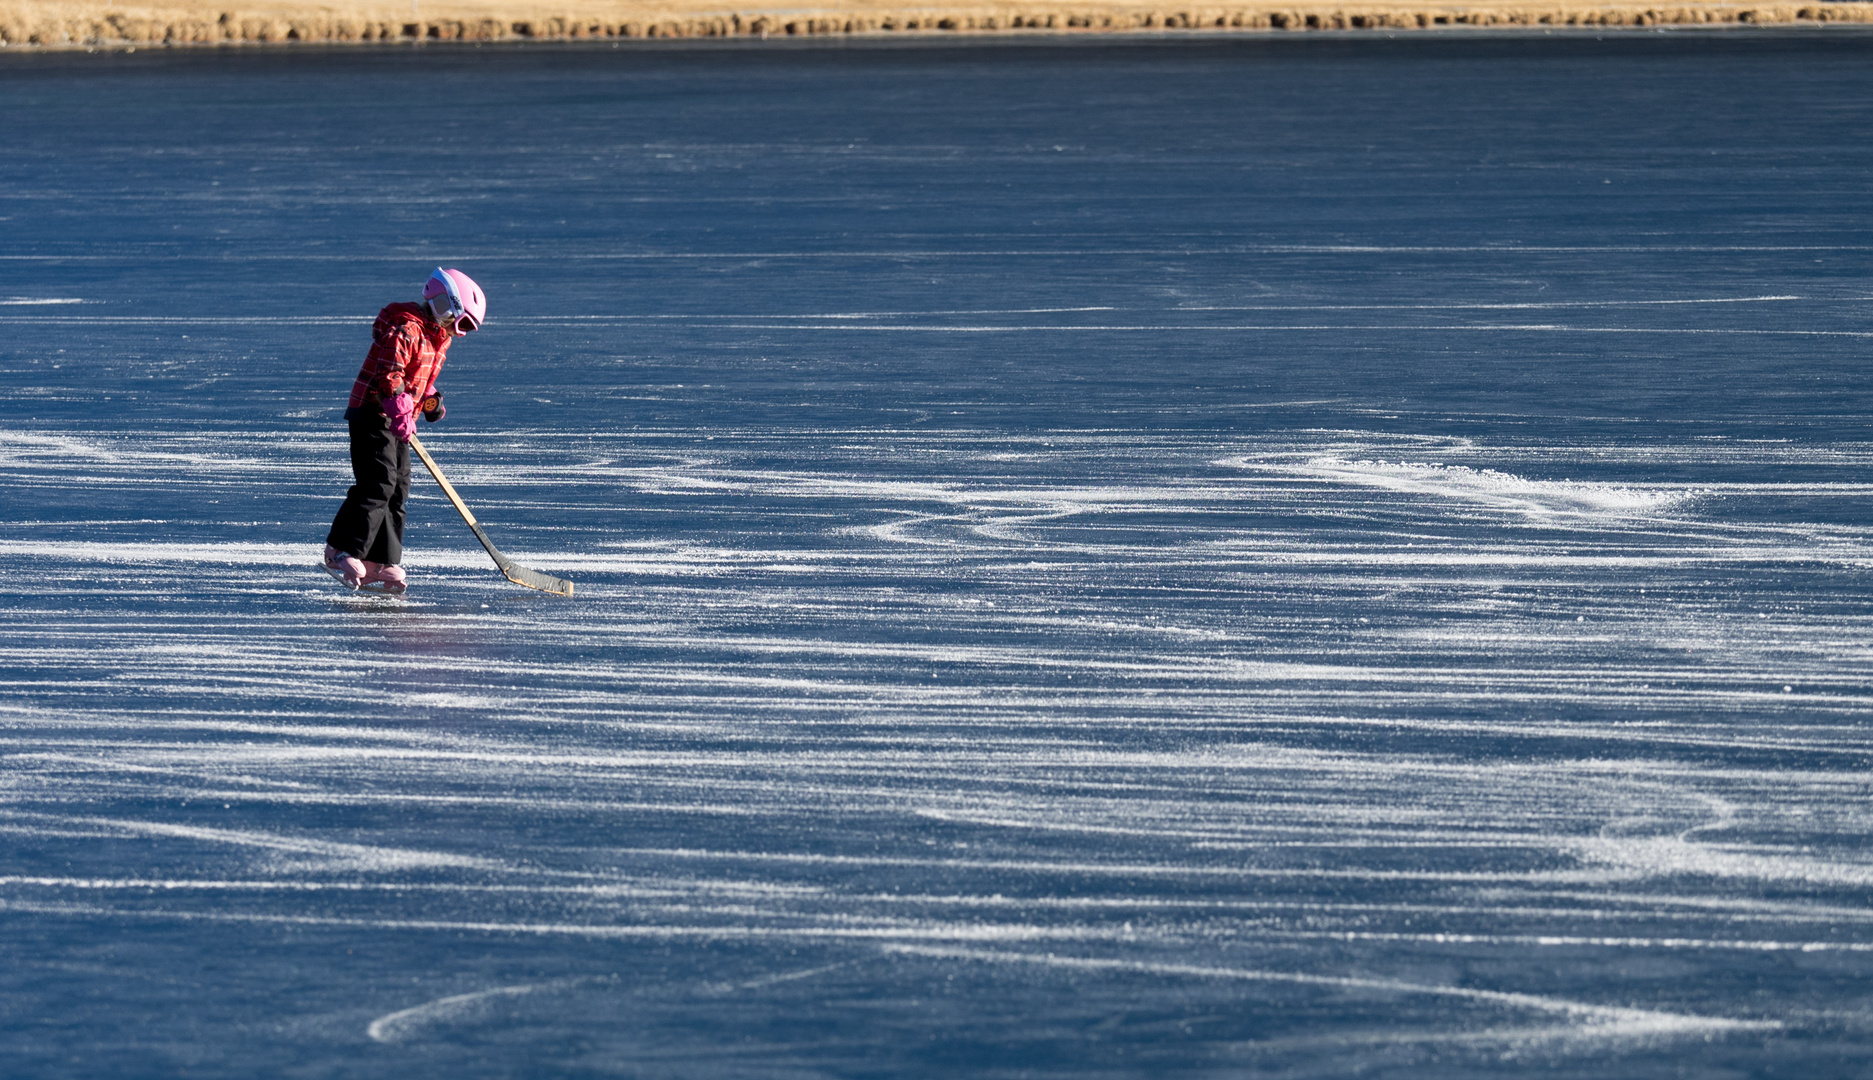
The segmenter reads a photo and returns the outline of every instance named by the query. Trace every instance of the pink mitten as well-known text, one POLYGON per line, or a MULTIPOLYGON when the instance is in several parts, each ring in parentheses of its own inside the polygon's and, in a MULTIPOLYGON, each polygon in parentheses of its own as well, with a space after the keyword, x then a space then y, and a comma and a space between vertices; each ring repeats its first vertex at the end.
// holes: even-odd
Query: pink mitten
POLYGON ((390 425, 392 431, 400 441, 408 442, 415 430, 415 402, 407 392, 400 392, 382 401, 382 409, 390 425))

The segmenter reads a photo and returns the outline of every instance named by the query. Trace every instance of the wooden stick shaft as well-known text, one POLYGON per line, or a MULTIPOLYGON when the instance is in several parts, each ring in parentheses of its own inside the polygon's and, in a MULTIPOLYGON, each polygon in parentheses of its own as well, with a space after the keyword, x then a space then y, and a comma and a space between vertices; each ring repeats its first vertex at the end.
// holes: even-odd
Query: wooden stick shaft
POLYGON ((455 493, 455 485, 451 485, 450 478, 442 474, 442 469, 429 454, 429 447, 425 447, 422 440, 411 434, 410 439, 410 446, 423 461, 423 465, 442 487, 442 494, 449 496, 451 504, 455 504, 455 509, 472 530, 478 530, 482 523, 475 519, 460 495, 455 493))
POLYGON ((419 438, 412 434, 408 442, 506 579, 521 585, 562 596, 572 596, 574 587, 571 581, 552 577, 519 565, 508 558, 494 546, 466 504, 443 473, 419 438))

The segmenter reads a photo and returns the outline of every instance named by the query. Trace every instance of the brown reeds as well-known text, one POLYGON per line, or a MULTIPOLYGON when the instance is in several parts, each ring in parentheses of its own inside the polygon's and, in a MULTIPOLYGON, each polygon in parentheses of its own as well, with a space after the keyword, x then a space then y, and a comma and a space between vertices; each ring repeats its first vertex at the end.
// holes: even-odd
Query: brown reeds
POLYGON ((912 6, 860 0, 814 8, 712 7, 704 0, 593 0, 549 6, 526 0, 420 0, 349 7, 284 4, 246 8, 197 3, 40 2, 0 0, 0 45, 7 47, 112 47, 314 43, 347 44, 470 41, 765 37, 835 35, 1088 33, 1097 32, 1269 32, 1319 30, 1410 30, 1452 27, 1634 27, 1732 24, 1873 23, 1873 4, 1620 3, 1510 2, 1485 6, 1390 2, 1370 3, 1271 2, 1196 6, 1123 2, 1024 2, 912 6))

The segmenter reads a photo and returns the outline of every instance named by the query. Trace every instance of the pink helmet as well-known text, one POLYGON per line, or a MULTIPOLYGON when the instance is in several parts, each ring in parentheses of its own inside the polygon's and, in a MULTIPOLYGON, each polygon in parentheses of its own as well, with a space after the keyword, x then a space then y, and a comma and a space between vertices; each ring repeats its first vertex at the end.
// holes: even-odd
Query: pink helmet
POLYGON ((449 309, 439 319, 446 325, 450 325, 458 335, 476 330, 485 318, 486 308, 485 295, 477 284, 460 270, 439 268, 430 275, 424 286, 423 298, 427 302, 446 296, 449 309))

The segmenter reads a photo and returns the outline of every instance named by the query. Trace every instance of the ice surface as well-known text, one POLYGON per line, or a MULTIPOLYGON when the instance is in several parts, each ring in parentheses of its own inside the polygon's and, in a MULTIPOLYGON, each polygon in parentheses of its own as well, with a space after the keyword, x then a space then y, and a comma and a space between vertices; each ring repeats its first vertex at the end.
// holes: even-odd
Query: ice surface
POLYGON ((1867 312, 1868 37, 1818 33, 1610 38, 1493 37, 907 48, 557 48, 0 57, 0 491, 0 1048, 8 1076, 1859 1076, 1873 1044, 1873 822, 1867 312), (420 475, 404 601, 342 593, 314 565, 348 475, 340 412, 374 312, 444 263, 487 287, 491 318, 448 363, 449 419, 423 436, 504 551, 579 585, 570 602, 508 585, 420 475))

